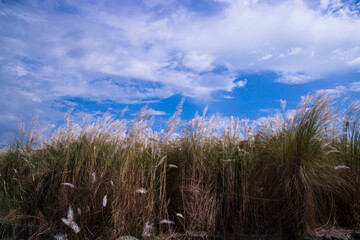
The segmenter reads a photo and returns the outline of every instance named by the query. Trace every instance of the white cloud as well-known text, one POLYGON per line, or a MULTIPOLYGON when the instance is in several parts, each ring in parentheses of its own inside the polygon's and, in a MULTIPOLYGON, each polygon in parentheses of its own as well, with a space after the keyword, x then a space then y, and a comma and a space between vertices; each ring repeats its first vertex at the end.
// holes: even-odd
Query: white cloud
POLYGON ((29 99, 34 102, 41 102, 41 98, 40 97, 35 95, 34 93, 26 91, 20 90, 20 93, 25 96, 29 99))
MULTIPOLYGON (((123 97, 119 94, 114 94, 115 85, 109 83, 95 86, 102 94, 95 94, 93 81, 95 76, 114 75, 125 80, 136 78, 163 84, 161 97, 177 93, 194 96, 194 87, 201 92, 211 93, 215 91, 231 89, 231 78, 223 79, 219 78, 209 86, 200 73, 214 70, 218 66, 231 66, 230 75, 243 70, 250 71, 265 70, 290 73, 279 82, 298 84, 317 79, 309 76, 319 76, 356 67, 359 54, 340 54, 359 49, 360 35, 360 20, 348 12, 348 17, 341 16, 333 10, 350 9, 347 5, 332 1, 322 2, 320 8, 312 7, 303 1, 230 1, 220 2, 222 8, 214 14, 197 16, 196 11, 174 1, 153 1, 141 7, 126 6, 126 3, 111 4, 79 2, 65 2, 66 7, 77 10, 63 18, 64 13, 56 11, 58 4, 50 2, 46 5, 14 4, 2 4, 3 29, 19 29, 19 31, 3 31, 1 37, 5 43, 1 50, 7 62, 1 65, 11 67, 14 76, 20 77, 32 74, 36 83, 48 84, 54 95, 83 97, 89 95, 100 101, 109 98, 130 103, 132 94, 127 94, 123 97), (13 64, 17 61, 19 55, 31 61, 42 59, 39 64, 29 68, 29 63, 13 64), (190 74, 183 66, 194 70, 190 74), (161 16, 154 9, 161 9, 161 16), (17 20, 23 24, 16 24, 17 20)), ((150 91, 144 94, 139 94, 136 98, 153 98, 157 95, 150 91)))
POLYGON ((25 76, 28 72, 21 66, 18 66, 14 68, 15 73, 16 71, 17 76, 21 77, 25 76))
POLYGON ((344 86, 337 86, 336 88, 332 89, 323 89, 317 90, 316 94, 321 94, 323 93, 337 97, 339 97, 347 92, 349 90, 344 86))
MULTIPOLYGON (((304 52, 302 48, 298 47, 293 47, 295 48, 286 49, 285 53, 281 53, 278 55, 282 58, 295 55, 299 55, 300 53, 304 52)), ((308 55, 313 56, 314 56, 314 51, 311 51, 310 54, 308 50, 308 55)))
POLYGON ((272 58, 274 56, 272 54, 268 54, 266 55, 265 55, 258 59, 260 61, 262 61, 267 60, 272 58))
POLYGON ((347 93, 349 93, 349 91, 358 92, 360 91, 360 81, 358 82, 353 82, 348 85, 348 87, 344 86, 338 86, 332 89, 320 89, 315 93, 324 93, 332 95, 336 97, 339 97, 347 93))
POLYGON ((259 112, 268 113, 273 113, 279 111, 279 109, 271 108, 267 108, 269 109, 260 109, 259 112))
POLYGON ((348 65, 351 66, 355 66, 360 65, 360 57, 358 57, 350 61, 347 61, 348 65))
POLYGON ((235 97, 228 95, 224 95, 223 97, 226 99, 233 99, 235 97))
POLYGON ((152 109, 148 109, 148 110, 151 114, 152 115, 167 115, 166 112, 162 111, 160 111, 152 109))
POLYGON ((349 90, 354 91, 358 91, 356 92, 360 91, 360 81, 358 82, 354 82, 350 84, 349 90))
POLYGON ((239 88, 245 87, 246 83, 247 85, 248 80, 246 79, 242 80, 241 80, 235 83, 235 86, 239 88))
MULTIPOLYGON (((147 114, 155 116, 163 116, 168 114, 164 111, 155 110, 151 108, 148 108, 144 113, 143 111, 143 115, 142 117, 146 115, 144 114, 147 114)), ((136 116, 138 113, 139 112, 131 114, 132 116, 136 116)), ((102 115, 105 113, 100 114, 102 115)))
POLYGON ((306 83, 316 79, 318 79, 321 77, 308 75, 307 74, 293 73, 282 73, 280 77, 275 80, 278 82, 288 84, 297 84, 306 83))
POLYGON ((14 121, 17 122, 19 120, 17 116, 7 113, 8 114, 1 114, 0 117, 0 122, 5 122, 5 123, 10 121, 14 121))
POLYGON ((297 55, 302 52, 302 48, 297 47, 295 48, 291 48, 288 53, 288 55, 297 55))
POLYGON ((195 51, 192 51, 188 53, 184 56, 183 63, 186 67, 188 67, 198 72, 211 71, 214 67, 212 64, 215 58, 212 55, 204 53, 200 53, 195 51))
POLYGON ((320 9, 326 12, 328 16, 329 15, 333 15, 335 14, 338 16, 344 17, 355 16, 358 14, 359 7, 360 7, 359 3, 351 3, 353 1, 345 2, 347 1, 337 0, 320 0, 320 9))

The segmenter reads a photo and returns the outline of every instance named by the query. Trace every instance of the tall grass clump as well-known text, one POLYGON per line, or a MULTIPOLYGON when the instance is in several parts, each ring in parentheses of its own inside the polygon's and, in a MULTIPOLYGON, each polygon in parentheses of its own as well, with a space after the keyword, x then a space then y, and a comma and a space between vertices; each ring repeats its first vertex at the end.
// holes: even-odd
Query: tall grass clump
MULTIPOLYGON (((360 187, 360 178, 359 180, 360 172, 360 102, 355 100, 350 106, 345 113, 342 126, 343 130, 341 133, 340 139, 336 139, 335 145, 339 150, 336 156, 340 161, 341 165, 339 165, 335 168, 339 169, 343 169, 344 177, 348 177, 348 180, 357 191, 355 191, 356 194, 352 196, 354 200, 353 207, 349 208, 345 212, 346 215, 349 215, 356 219, 355 223, 359 223, 360 217, 360 197, 359 193, 360 187)), ((340 220, 346 224, 353 224, 355 222, 345 216, 340 220)))
POLYGON ((161 201, 163 180, 162 165, 157 165, 162 156, 154 142, 158 142, 159 136, 151 131, 147 119, 151 113, 144 107, 130 125, 121 121, 115 121, 108 116, 94 124, 84 124, 80 126, 72 123, 68 115, 65 127, 57 130, 50 139, 45 139, 38 149, 34 149, 29 146, 18 142, 2 157, 0 170, 4 188, 1 192, 3 204, 1 210, 5 212, 6 220, 13 225, 13 233, 23 231, 27 237, 38 238, 47 238, 58 232, 89 239, 100 237, 108 239, 123 235, 141 236, 145 224, 157 221, 167 214, 157 202, 161 201))
POLYGON ((213 116, 208 120, 205 118, 206 108, 202 116, 197 115, 183 129, 183 135, 168 151, 168 160, 179 168, 172 170, 168 177, 168 191, 175 204, 170 205, 170 209, 182 213, 185 219, 180 219, 181 229, 186 232, 189 236, 197 235, 201 233, 212 235, 218 232, 227 233, 225 232, 232 231, 237 222, 237 189, 240 188, 239 182, 238 169, 241 164, 241 157, 242 153, 239 150, 241 128, 239 119, 232 118, 228 126, 220 131, 219 125, 220 121, 220 116, 213 116))
POLYGON ((255 144, 253 168, 249 174, 252 181, 250 195, 257 198, 247 210, 254 213, 251 225, 256 227, 261 231, 267 231, 272 230, 299 237, 305 234, 313 234, 316 228, 331 221, 336 222, 341 216, 344 209, 349 209, 346 216, 351 222, 355 222, 351 215, 354 210, 353 206, 358 204, 354 194, 359 195, 353 181, 344 170, 336 167, 343 164, 342 160, 335 157, 338 150, 331 144, 338 135, 335 123, 339 116, 333 107, 334 103, 328 96, 319 95, 317 96, 306 96, 299 105, 293 116, 287 116, 277 115, 260 128, 255 138, 255 144))
POLYGON ((160 238, 225 236, 234 234, 236 238, 250 237, 255 238, 270 235, 285 235, 297 238, 314 234, 318 228, 337 226, 355 228, 359 227, 360 200, 360 137, 359 133, 360 111, 358 103, 354 103, 345 111, 340 111, 336 102, 326 95, 305 96, 295 111, 285 111, 284 101, 282 111, 261 124, 257 124, 231 117, 226 121, 218 115, 206 117, 206 109, 180 128, 180 116, 184 99, 180 102, 175 113, 169 120, 164 130, 158 133, 151 130, 154 119, 149 119, 151 112, 144 106, 132 121, 116 120, 107 115, 95 123, 84 122, 80 125, 73 122, 69 112, 66 116, 64 126, 60 127, 49 138, 41 138, 41 132, 35 121, 29 131, 25 131, 24 125, 20 125, 20 134, 14 142, 0 153, 0 230, 3 237, 37 239, 119 239, 125 236, 147 239, 160 238))

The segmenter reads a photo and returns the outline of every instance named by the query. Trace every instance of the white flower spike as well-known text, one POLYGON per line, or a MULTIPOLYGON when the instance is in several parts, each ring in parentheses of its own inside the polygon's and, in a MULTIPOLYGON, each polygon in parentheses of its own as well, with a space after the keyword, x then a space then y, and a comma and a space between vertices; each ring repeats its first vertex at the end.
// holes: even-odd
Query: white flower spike
POLYGON ((170 220, 166 219, 164 219, 160 221, 160 224, 174 224, 174 222, 170 220))
POLYGON ((74 188, 74 185, 70 183, 66 182, 62 183, 61 184, 61 185, 68 186, 72 188, 74 188))
POLYGON ((103 199, 102 205, 104 206, 102 207, 106 207, 107 203, 107 195, 105 195, 103 199))
POLYGON ((139 188, 141 189, 137 189, 136 192, 136 193, 145 194, 147 193, 147 190, 143 188, 139 188))

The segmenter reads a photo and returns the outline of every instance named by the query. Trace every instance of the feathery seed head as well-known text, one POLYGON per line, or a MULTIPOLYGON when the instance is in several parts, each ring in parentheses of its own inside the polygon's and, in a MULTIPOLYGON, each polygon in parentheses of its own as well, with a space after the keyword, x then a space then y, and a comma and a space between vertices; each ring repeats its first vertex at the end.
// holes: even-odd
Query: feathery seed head
POLYGON ((141 189, 138 189, 135 191, 136 193, 145 194, 147 193, 147 190, 143 188, 139 188, 141 189))
POLYGON ((74 185, 70 183, 66 182, 62 183, 60 185, 72 187, 70 188, 74 188, 74 185))
POLYGON ((160 224, 174 224, 174 222, 170 220, 166 219, 162 219, 160 222, 160 224))
POLYGON ((102 204, 104 208, 105 206, 106 208, 107 202, 107 196, 106 194, 103 198, 102 204))

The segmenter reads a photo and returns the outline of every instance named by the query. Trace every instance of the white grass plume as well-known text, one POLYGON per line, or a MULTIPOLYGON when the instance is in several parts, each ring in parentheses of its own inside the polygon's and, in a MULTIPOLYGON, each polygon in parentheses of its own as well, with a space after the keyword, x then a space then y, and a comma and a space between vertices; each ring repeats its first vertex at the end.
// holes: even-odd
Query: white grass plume
POLYGON ((174 222, 170 220, 166 219, 162 219, 160 222, 160 224, 174 224, 174 222))
POLYGON ((156 171, 158 167, 162 164, 163 164, 164 161, 167 156, 166 155, 162 157, 156 166, 154 166, 153 171, 153 175, 155 179, 156 177, 156 171))
POLYGON ((166 155, 162 157, 158 163, 154 168, 158 168, 164 161, 167 156, 166 155))
POLYGON ((68 186, 72 188, 76 187, 72 184, 67 182, 63 182, 65 183, 61 183, 61 185, 68 186))
POLYGON ((145 194, 148 192, 147 190, 143 188, 140 188, 135 191, 136 193, 145 194))
POLYGON ((93 185, 96 181, 96 174, 95 170, 92 174, 92 183, 93 185))
POLYGON ((163 133, 160 140, 162 143, 166 143, 180 126, 180 122, 181 118, 180 117, 182 110, 183 105, 185 100, 184 96, 179 103, 176 109, 177 109, 173 116, 169 119, 166 125, 165 131, 163 133))
POLYGON ((139 240, 137 238, 130 236, 121 236, 121 237, 117 239, 119 240, 139 240))
POLYGON ((334 167, 335 170, 342 169, 350 169, 350 167, 343 165, 339 165, 334 167))
POLYGON ((72 208, 70 204, 69 207, 67 215, 67 218, 63 218, 61 219, 63 223, 72 229, 76 234, 80 232, 80 227, 75 223, 73 219, 74 217, 74 213, 72 208))
POLYGON ((56 240, 67 240, 67 235, 65 234, 56 234, 52 236, 54 237, 53 238, 56 240))
POLYGON ((173 164, 168 164, 168 167, 171 168, 178 168, 178 166, 173 164))
POLYGON ((231 162, 235 160, 236 159, 221 159, 221 161, 226 162, 231 162))
POLYGON ((144 226, 142 236, 145 237, 150 237, 151 235, 152 230, 153 226, 153 224, 150 224, 149 221, 146 221, 145 225, 144 226))
POLYGON ((73 221, 69 221, 68 219, 62 218, 63 223, 72 229, 76 234, 80 232, 80 227, 73 221))
POLYGON ((106 207, 107 203, 107 195, 105 195, 102 202, 103 207, 106 207))

